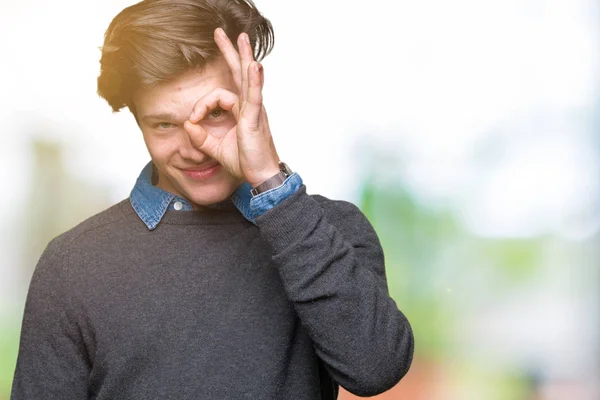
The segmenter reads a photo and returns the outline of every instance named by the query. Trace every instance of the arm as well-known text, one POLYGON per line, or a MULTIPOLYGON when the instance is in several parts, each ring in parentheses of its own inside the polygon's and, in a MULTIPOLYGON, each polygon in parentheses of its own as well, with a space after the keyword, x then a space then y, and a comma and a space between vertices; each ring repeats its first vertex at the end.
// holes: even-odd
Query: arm
MULTIPOLYGON (((263 236, 273 249, 273 260, 279 269, 287 294, 315 345, 316 352, 325 363, 332 377, 347 390, 359 395, 371 395, 385 391, 397 383, 407 371, 412 360, 413 338, 409 324, 388 293, 380 244, 372 228, 360 211, 346 203, 337 203, 338 215, 334 224, 319 202, 306 194, 304 186, 291 196, 254 219, 263 236)), ((237 89, 237 94, 224 89, 216 89, 199 99, 184 126, 193 146, 218 161, 230 174, 255 187, 277 173, 279 157, 275 148, 262 98, 264 75, 262 66, 255 61, 247 33, 240 34, 237 41, 239 54, 224 31, 219 27, 215 32, 215 41, 231 70, 237 89), (201 123, 208 111, 218 107, 232 111, 238 124, 223 136, 213 136, 203 128, 201 123)))
POLYGON ((406 374, 411 363, 414 347, 413 336, 409 323, 388 293, 382 248, 372 226, 356 206, 346 202, 330 202, 334 209, 327 211, 321 203, 307 194, 303 185, 296 193, 255 219, 262 235, 272 248, 274 262, 277 266, 287 293, 315 346, 315 350, 336 382, 349 391, 360 396, 371 396, 389 390, 406 374))
POLYGON ((33 400, 42 399, 79 400, 88 399, 88 379, 90 364, 73 308, 74 299, 69 290, 69 285, 60 270, 64 267, 64 259, 57 250, 56 241, 52 241, 45 250, 34 272, 28 293, 23 320, 18 357, 10 400, 33 400))

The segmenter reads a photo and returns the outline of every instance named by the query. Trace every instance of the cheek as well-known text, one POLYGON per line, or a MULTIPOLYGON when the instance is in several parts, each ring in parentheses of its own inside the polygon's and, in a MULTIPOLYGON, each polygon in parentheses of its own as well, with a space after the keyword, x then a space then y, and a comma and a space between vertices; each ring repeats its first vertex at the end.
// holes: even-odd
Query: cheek
POLYGON ((171 155, 177 151, 177 140, 174 140, 174 138, 160 137, 149 135, 150 136, 145 136, 145 140, 147 148, 153 159, 160 163, 166 161, 171 155))

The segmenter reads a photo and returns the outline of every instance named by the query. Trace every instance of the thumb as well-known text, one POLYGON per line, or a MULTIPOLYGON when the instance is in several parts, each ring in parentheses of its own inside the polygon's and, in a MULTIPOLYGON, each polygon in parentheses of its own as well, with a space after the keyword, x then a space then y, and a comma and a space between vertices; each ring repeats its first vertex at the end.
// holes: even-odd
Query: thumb
POLYGON ((191 142, 193 146, 209 156, 213 158, 218 160, 219 152, 219 140, 214 137, 210 135, 199 125, 191 123, 189 120, 184 122, 184 128, 188 134, 190 138, 191 142))
POLYGON ((194 147, 201 149, 204 145, 208 137, 208 133, 200 126, 196 124, 194 124, 188 120, 184 122, 184 128, 190 137, 191 142, 194 147))

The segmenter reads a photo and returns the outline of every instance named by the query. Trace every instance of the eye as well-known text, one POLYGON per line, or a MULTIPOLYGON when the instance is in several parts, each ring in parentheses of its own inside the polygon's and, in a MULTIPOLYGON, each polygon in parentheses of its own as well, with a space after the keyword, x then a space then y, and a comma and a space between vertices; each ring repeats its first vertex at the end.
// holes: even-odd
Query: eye
POLYGON ((219 107, 217 107, 209 113, 208 118, 209 119, 218 119, 224 116, 227 112, 227 111, 219 107))
POLYGON ((157 129, 163 130, 173 128, 175 125, 171 123, 167 122, 161 122, 154 125, 154 128, 157 129))

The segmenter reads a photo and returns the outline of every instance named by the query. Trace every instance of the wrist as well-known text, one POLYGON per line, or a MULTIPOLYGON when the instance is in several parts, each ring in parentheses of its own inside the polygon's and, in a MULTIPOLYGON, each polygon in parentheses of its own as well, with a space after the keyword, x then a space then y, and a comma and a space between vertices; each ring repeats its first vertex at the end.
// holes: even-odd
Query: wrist
POLYGON ((252 187, 251 194, 253 197, 265 192, 279 187, 283 185, 287 178, 291 176, 293 172, 291 170, 285 163, 280 161, 278 164, 278 169, 276 173, 271 175, 267 179, 256 185, 251 185, 252 187))
POLYGON ((280 168, 276 165, 275 167, 267 169, 258 174, 254 175, 252 178, 247 180, 251 187, 255 188, 264 182, 276 175, 280 172, 280 168))

